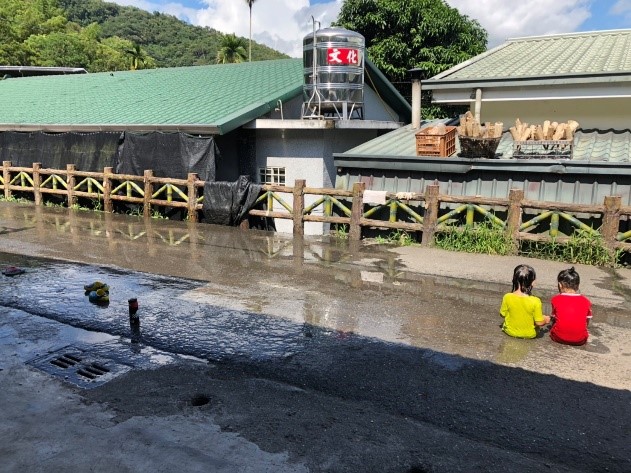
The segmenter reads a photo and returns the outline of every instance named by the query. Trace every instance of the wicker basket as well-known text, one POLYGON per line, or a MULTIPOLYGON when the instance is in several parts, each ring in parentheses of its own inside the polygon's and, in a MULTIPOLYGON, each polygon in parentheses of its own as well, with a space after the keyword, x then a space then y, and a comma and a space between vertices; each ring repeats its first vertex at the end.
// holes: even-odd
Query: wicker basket
POLYGON ((494 138, 478 138, 462 136, 459 136, 460 146, 460 156, 467 158, 484 158, 491 159, 495 158, 495 153, 502 137, 494 138))

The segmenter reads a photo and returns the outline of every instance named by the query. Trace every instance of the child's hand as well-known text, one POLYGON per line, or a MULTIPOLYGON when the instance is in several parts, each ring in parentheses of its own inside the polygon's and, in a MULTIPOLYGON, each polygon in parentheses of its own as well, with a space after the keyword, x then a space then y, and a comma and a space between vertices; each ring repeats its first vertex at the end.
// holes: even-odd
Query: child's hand
POLYGON ((544 319, 546 325, 550 323, 551 321, 551 317, 546 315, 545 314, 544 319))

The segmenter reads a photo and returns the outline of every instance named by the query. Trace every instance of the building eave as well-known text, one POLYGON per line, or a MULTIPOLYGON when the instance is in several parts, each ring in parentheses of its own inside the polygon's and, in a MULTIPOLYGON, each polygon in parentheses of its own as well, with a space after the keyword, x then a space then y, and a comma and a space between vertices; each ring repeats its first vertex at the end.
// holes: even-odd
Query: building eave
POLYGON ((508 77, 452 80, 446 79, 439 80, 429 79, 421 82, 424 90, 461 89, 481 88, 522 87, 559 86, 590 84, 613 84, 622 83, 626 85, 631 84, 631 74, 628 70, 623 72, 602 74, 577 74, 546 76, 508 77))
POLYGON ((0 124, 0 131, 33 132, 46 132, 53 133, 76 132, 122 132, 126 131, 141 132, 179 132, 195 134, 215 135, 220 133, 220 128, 215 125, 187 124, 170 125, 158 124, 89 124, 83 125, 79 124, 75 125, 59 124, 0 124))

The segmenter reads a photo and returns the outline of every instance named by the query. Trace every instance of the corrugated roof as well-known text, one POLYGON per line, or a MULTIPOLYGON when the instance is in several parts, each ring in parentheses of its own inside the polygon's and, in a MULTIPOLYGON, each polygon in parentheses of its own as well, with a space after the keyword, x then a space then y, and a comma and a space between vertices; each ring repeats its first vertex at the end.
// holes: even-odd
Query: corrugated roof
POLYGON ((452 81, 463 81, 492 79, 545 77, 556 78, 560 76, 593 75, 611 75, 623 73, 631 73, 631 29, 627 29, 531 37, 511 39, 502 45, 477 56, 442 73, 422 83, 429 85, 433 82, 452 81))
MULTIPOLYGON (((279 99, 283 102, 302 94, 303 80, 303 59, 284 59, 233 64, 155 69, 87 74, 78 76, 53 76, 0 80, 0 130, 34 130, 63 131, 67 128, 72 130, 89 131, 96 129, 119 130, 125 129, 203 131, 224 134, 274 109, 279 99)), ((380 81, 381 75, 373 64, 367 63, 366 68, 376 80, 377 92, 402 116, 411 117, 411 107, 386 79, 380 81)))
MULTIPOLYGON (((626 130, 621 132, 592 130, 586 131, 579 130, 575 135, 571 162, 595 162, 628 163, 631 158, 631 130, 626 130)), ((416 157, 416 130, 412 126, 408 125, 362 144, 343 153, 335 153, 335 157, 381 157, 385 159, 389 157, 416 157)), ((513 141, 510 133, 504 133, 496 152, 499 160, 513 159, 513 141)), ((422 128, 433 125, 439 122, 450 124, 450 120, 437 120, 430 122, 424 122, 422 128)), ((460 148, 457 140, 457 154, 460 148)), ((519 159, 522 163, 530 160, 519 159)))
MULTIPOLYGON (((359 145, 343 153, 338 153, 335 155, 372 156, 416 156, 416 141, 415 134, 419 131, 410 124, 385 134, 379 137, 359 145)), ((458 121, 454 119, 439 119, 441 120, 423 121, 421 125, 421 129, 441 123, 448 124, 458 121)))
POLYGON ((278 60, 233 64, 155 69, 79 75, 34 77, 0 81, 0 123, 28 125, 102 125, 111 126, 142 125, 157 128, 163 126, 200 125, 217 128, 219 133, 225 133, 273 109, 278 99, 286 100, 302 93, 302 61, 298 59, 278 60))
MULTIPOLYGON (((572 161, 576 161, 624 163, 630 162, 631 152, 631 131, 627 130, 623 131, 595 131, 597 130, 586 131, 580 130, 575 135, 573 144, 572 161)), ((501 155, 501 159, 509 159, 513 157, 513 153, 514 143, 510 133, 505 133, 502 138, 496 152, 501 155)))

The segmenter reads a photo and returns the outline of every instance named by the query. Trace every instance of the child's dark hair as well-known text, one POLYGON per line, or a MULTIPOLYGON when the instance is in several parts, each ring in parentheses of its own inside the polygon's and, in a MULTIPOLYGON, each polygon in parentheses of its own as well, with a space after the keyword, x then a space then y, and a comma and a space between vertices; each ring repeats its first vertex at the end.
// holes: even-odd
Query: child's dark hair
POLYGON ((536 278, 536 274, 534 268, 528 265, 522 264, 517 266, 514 270, 513 278, 512 283, 513 287, 513 291, 518 289, 522 292, 529 295, 531 294, 533 282, 534 282, 536 278))
POLYGON ((557 281, 564 287, 575 291, 579 291, 580 280, 580 276, 573 266, 571 268, 563 270, 558 274, 557 281))

